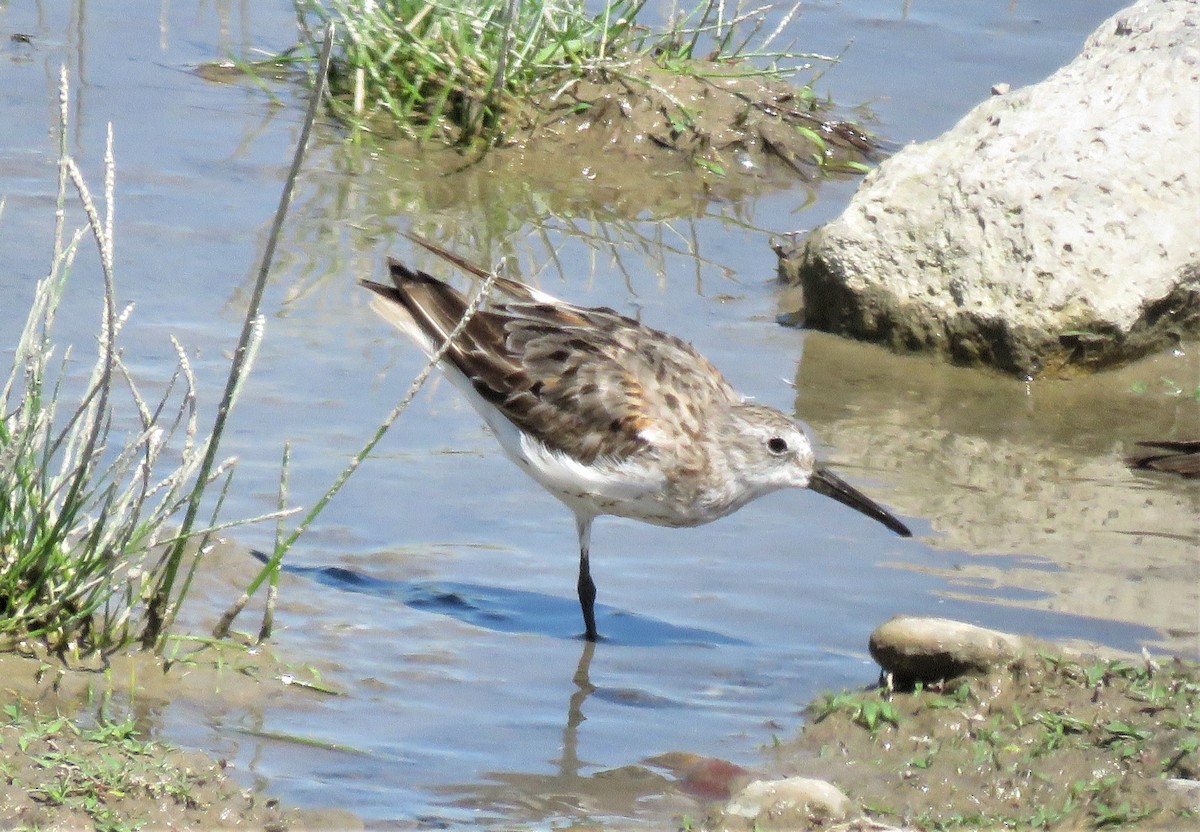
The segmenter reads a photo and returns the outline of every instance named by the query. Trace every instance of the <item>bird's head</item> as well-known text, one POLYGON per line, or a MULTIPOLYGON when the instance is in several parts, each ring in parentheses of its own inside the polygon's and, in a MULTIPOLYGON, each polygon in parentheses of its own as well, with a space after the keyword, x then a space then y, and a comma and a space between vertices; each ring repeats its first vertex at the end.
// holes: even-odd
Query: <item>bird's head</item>
POLYGON ((738 465, 755 497, 777 490, 791 487, 806 488, 834 499, 880 522, 899 535, 909 537, 912 533, 904 524, 881 506, 825 468, 817 466, 810 441, 801 426, 782 412, 768 406, 745 401, 734 408, 734 416, 740 427, 738 439, 730 450, 741 458, 738 465))
POLYGON ((743 402, 733 408, 737 437, 728 447, 729 453, 737 458, 735 468, 744 473, 747 483, 759 494, 790 487, 807 487, 815 464, 811 443, 800 425, 780 411, 770 407, 752 402, 743 402))

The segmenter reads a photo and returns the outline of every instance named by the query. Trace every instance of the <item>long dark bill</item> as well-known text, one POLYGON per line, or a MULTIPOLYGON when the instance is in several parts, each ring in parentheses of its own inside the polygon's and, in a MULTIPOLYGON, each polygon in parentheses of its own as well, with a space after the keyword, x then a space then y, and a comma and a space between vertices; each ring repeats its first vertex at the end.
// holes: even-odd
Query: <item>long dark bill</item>
POLYGON ((905 537, 911 537, 911 531, 899 520, 879 505, 827 469, 819 468, 813 472, 808 485, 809 489, 838 501, 880 522, 899 535, 905 537))

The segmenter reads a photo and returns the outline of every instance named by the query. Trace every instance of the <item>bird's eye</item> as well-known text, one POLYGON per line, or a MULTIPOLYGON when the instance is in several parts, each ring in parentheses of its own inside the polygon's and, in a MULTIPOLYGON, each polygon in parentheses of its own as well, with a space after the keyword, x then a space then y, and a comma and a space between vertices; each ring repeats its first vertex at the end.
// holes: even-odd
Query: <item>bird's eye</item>
POLYGON ((785 439, 778 437, 771 437, 767 443, 767 447, 772 454, 779 455, 788 451, 788 444, 785 439))

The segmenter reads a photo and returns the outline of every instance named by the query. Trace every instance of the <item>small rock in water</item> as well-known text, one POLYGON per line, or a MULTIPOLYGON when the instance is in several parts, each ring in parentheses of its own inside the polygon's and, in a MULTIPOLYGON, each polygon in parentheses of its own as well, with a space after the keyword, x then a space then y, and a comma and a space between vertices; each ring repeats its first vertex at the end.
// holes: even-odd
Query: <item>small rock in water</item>
POLYGON ((879 626, 869 637, 869 651, 884 670, 903 683, 940 681, 969 673, 986 673, 998 667, 1006 666, 1019 657, 1026 648, 1025 640, 1017 636, 949 619, 929 617, 897 616, 879 626))

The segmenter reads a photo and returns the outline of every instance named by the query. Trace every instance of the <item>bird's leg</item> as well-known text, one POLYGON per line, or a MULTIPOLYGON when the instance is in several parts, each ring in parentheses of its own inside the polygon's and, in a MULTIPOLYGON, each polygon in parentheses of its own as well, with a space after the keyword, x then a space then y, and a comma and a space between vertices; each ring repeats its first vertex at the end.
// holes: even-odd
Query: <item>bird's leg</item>
POLYGON ((577 515, 576 522, 580 548, 579 572, 577 590, 585 625, 585 638, 589 641, 597 641, 599 637, 595 622, 594 607, 596 588, 590 574, 589 554, 592 517, 577 515))
POLYGON ((581 558, 577 589, 585 625, 585 638, 589 641, 597 641, 599 637, 595 622, 594 605, 596 594, 596 587, 591 577, 587 555, 583 554, 581 558))

